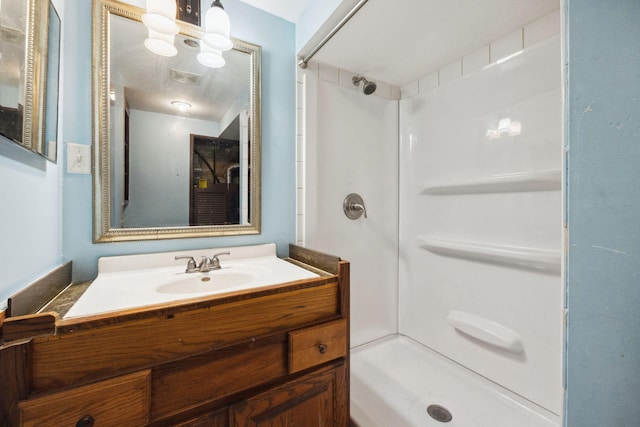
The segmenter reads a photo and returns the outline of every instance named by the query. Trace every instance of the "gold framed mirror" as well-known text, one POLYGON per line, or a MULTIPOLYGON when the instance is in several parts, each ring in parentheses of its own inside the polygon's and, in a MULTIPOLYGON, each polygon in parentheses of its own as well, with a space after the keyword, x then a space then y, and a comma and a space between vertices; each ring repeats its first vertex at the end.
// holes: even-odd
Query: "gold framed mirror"
POLYGON ((31 0, 3 0, 0 4, 0 42, 2 46, 0 57, 0 137, 16 143, 56 163, 57 141, 59 56, 61 26, 59 17, 51 1, 31 0))
POLYGON ((203 30, 199 27, 177 20, 180 31, 173 42, 178 54, 170 57, 161 56, 144 47, 148 32, 142 21, 143 9, 113 0, 93 0, 93 43, 92 47, 93 87, 93 214, 94 242, 108 242, 259 234, 261 225, 260 180, 261 173, 260 144, 261 47, 235 39, 233 49, 224 53, 225 67, 209 68, 196 61, 203 30))

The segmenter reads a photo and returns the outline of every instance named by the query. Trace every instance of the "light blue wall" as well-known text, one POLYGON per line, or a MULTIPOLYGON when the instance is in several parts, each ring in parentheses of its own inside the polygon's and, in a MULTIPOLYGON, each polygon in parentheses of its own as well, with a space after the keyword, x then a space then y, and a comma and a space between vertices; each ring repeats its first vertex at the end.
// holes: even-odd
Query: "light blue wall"
POLYGON ((60 225, 61 205, 60 201, 61 193, 58 183, 59 166, 48 161, 0 137, 0 299, 0 311, 5 304, 7 298, 30 282, 57 266, 61 260, 61 236, 60 225))
POLYGON ((298 53, 327 20, 331 15, 343 2, 346 3, 352 0, 312 0, 305 11, 301 15, 296 25, 295 35, 296 39, 296 51, 298 53))
POLYGON ((567 391, 566 410, 566 425, 572 427, 595 426, 638 426, 640 422, 640 26, 640 2, 636 0, 619 0, 612 2, 597 0, 567 0, 568 16, 568 213, 569 239, 567 286, 568 320, 566 362, 567 391))
MULTIPOLYGON (((0 311, 5 304, 7 298, 30 282, 58 266, 62 260, 61 202, 62 192, 60 185, 61 161, 55 164, 5 139, 0 136, 0 311)), ((61 18, 64 19, 64 9, 62 0, 54 0, 54 4, 61 18)))
MULTIPOLYGON (((97 257, 111 255, 253 244, 276 241, 279 255, 288 253, 288 243, 295 242, 295 28, 293 24, 238 1, 229 1, 223 3, 231 19, 231 36, 262 45, 262 234, 255 236, 170 240, 151 242, 92 244, 92 183, 90 175, 64 175, 64 188, 63 218, 64 224, 64 258, 74 261, 74 280, 85 280, 95 277, 97 257)), ((67 86, 66 101, 63 107, 63 116, 74 119, 65 121, 63 134, 65 141, 91 145, 91 46, 90 31, 91 1, 73 1, 73 7, 69 8, 64 24, 65 30, 71 32, 64 47, 65 56, 77 64, 64 75, 67 86)), ((208 9, 208 2, 203 2, 203 13, 208 9)))

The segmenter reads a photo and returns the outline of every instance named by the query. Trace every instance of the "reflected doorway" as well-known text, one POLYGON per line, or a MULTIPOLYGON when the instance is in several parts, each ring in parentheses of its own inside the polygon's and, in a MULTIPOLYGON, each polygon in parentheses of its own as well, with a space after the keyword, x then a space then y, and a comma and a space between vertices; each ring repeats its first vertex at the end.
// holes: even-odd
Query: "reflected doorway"
POLYGON ((240 144, 238 140, 191 134, 190 167, 190 198, 189 221, 192 226, 240 224, 240 144))

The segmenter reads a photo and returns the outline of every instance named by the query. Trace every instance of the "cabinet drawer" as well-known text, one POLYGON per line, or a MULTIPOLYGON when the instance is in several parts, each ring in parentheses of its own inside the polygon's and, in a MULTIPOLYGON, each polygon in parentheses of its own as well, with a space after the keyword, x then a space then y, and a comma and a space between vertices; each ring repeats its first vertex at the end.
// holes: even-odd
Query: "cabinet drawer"
POLYGON ((105 426, 110 425, 142 426, 148 424, 149 416, 149 403, 150 371, 146 370, 56 393, 20 402, 19 406, 22 426, 48 425, 53 426, 75 426, 80 421, 85 419, 85 425, 105 426), (89 420, 94 419, 93 425, 89 420))
POLYGON ((289 332, 289 348, 288 352, 289 366, 289 373, 294 373, 337 358, 345 356, 347 352, 346 327, 346 320, 342 319, 316 326, 289 332))

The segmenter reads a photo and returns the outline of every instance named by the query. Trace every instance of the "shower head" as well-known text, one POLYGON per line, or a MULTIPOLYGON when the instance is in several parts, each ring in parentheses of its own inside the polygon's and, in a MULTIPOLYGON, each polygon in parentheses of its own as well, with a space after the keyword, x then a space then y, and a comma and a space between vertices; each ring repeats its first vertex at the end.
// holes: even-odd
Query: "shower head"
POLYGON ((355 86, 359 86, 359 82, 363 81, 363 92, 365 95, 369 95, 373 94, 376 90, 377 86, 375 82, 369 81, 366 79, 367 78, 354 76, 352 79, 352 81, 355 86))

